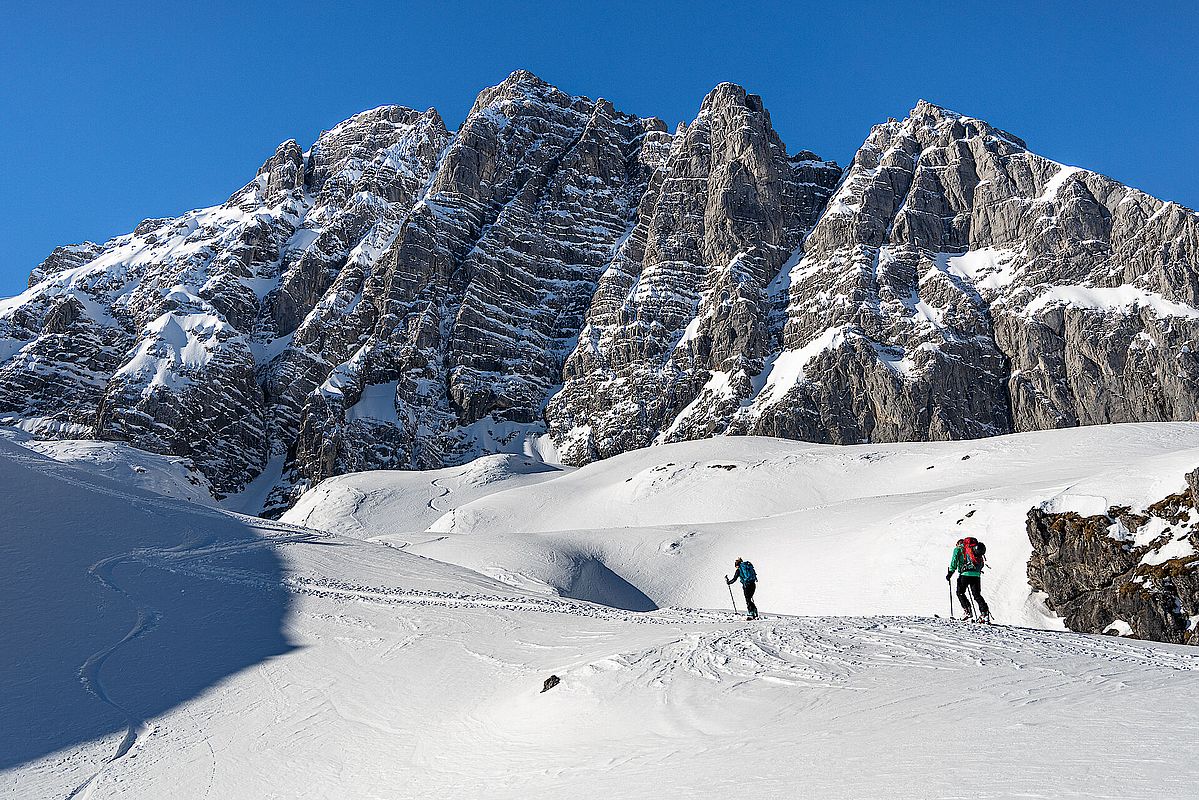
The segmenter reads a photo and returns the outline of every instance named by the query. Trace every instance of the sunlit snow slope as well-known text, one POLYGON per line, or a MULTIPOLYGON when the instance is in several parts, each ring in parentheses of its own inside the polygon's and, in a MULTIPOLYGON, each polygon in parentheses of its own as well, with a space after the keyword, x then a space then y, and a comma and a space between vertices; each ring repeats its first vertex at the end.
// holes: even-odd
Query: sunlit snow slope
POLYGON ((962 442, 885 444, 842 447, 756 437, 716 438, 633 451, 568 473, 539 473, 536 486, 514 470, 509 484, 492 476, 486 497, 474 486, 460 498, 440 473, 370 473, 342 476, 321 486, 284 519, 348 535, 381 539, 435 559, 460 564, 520 586, 606 602, 611 581, 636 587, 628 606, 730 607, 723 581, 737 555, 753 560, 761 579, 757 599, 763 611, 791 614, 949 614, 949 599, 944 577, 955 540, 969 533, 987 542, 990 565, 983 585, 997 618, 1013 624, 1061 628, 1029 590, 1025 569, 1031 548, 1025 533, 1025 515, 1034 505, 1099 514, 1113 504, 1142 506, 1184 487, 1183 474, 1199 466, 1199 424, 1179 423, 1083 427, 962 442), (433 484, 439 487, 435 505, 445 511, 424 536, 390 531, 420 529, 429 517, 425 499, 433 484), (375 504, 346 514, 343 510, 368 485, 375 504))
POLYGON ((0 603, 0 680, 0 796, 16 798, 441 798, 710 797, 745 794, 826 798, 1199 798, 1192 746, 1199 732, 1199 649, 1014 627, 986 628, 931 618, 944 587, 943 563, 964 515, 998 552, 989 588, 1006 613, 1024 612, 1015 587, 1020 531, 1005 533, 1001 521, 1031 497, 1068 505, 1098 503, 1100 493, 1153 495, 1199 455, 1199 426, 1169 425, 1075 430, 975 443, 835 450, 762 439, 720 440, 635 453, 573 472, 528 472, 534 465, 502 459, 449 473, 372 476, 407 488, 390 498, 379 484, 357 509, 336 496, 304 512, 311 525, 345 526, 352 537, 241 516, 177 499, 49 458, 0 437, 0 603), (734 552, 752 557, 763 572, 763 608, 818 614, 745 621, 731 613, 720 577, 734 552), (641 613, 554 595, 571 588, 579 595, 608 592, 627 605, 636 592, 658 604, 703 604, 710 610, 667 609, 641 613), (456 490, 471 500, 421 534, 393 518, 408 512, 418 522, 453 506, 456 490), (854 566, 867 523, 878 538, 877 565, 854 566), (385 508, 391 545, 366 540, 385 508), (494 577, 421 554, 471 562, 494 577), (562 684, 539 692, 551 672, 562 684))

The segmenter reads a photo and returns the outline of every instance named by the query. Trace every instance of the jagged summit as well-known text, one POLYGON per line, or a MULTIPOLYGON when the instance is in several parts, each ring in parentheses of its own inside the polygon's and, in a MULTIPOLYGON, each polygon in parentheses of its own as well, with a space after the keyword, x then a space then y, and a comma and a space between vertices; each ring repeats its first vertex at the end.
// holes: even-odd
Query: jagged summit
POLYGON ((975 136, 990 136, 1000 138, 1015 146, 1026 149, 1027 145, 1022 139, 1006 131, 997 128, 982 120, 971 117, 922 99, 915 104, 906 121, 922 124, 931 124, 935 126, 946 126, 950 128, 950 135, 959 138, 969 138, 975 136))
POLYGON ((1199 367, 1189 343, 1199 334, 1199 216, 1098 175, 1044 159, 1000 128, 921 100, 907 118, 874 126, 846 169, 801 148, 789 156, 760 97, 733 83, 720 83, 701 101, 695 119, 669 133, 661 120, 625 114, 607 101, 574 96, 521 69, 481 94, 458 130, 450 132, 438 112, 391 105, 364 111, 324 132, 307 148, 284 141, 229 202, 172 219, 148 220, 110 242, 59 247, 31 273, 29 291, 0 303, 0 419, 42 435, 110 439, 192 459, 221 493, 236 492, 265 470, 280 508, 311 482, 346 470, 443 466, 489 452, 552 446, 567 462, 580 463, 651 444, 729 433, 757 433, 836 443, 956 438, 1103 422, 1194 419, 1199 411, 1199 367))
POLYGON ((745 88, 737 84, 729 82, 722 82, 715 87, 706 95, 701 104, 701 114, 713 109, 729 105, 743 105, 751 111, 761 114, 764 110, 761 97, 753 94, 749 94, 745 88))
POLYGON ((968 119, 967 116, 945 106, 940 105, 921 98, 916 103, 908 114, 908 119, 931 118, 942 120, 951 120, 968 119))
POLYGON ((440 115, 435 108, 431 107, 422 112, 403 105, 390 104, 380 106, 357 113, 329 130, 322 131, 317 140, 338 136, 344 131, 360 127, 384 124, 402 124, 409 123, 416 118, 426 117, 432 120, 441 120, 440 115))
POLYGON ((549 88, 556 88, 530 71, 523 69, 516 69, 498 86, 505 87, 513 87, 517 86, 530 87, 539 90, 543 90, 549 88))
POLYGON ((585 107, 593 106, 593 101, 586 97, 575 97, 567 94, 557 87, 543 80, 529 71, 521 69, 513 72, 502 82, 479 93, 468 115, 468 119, 483 112, 487 108, 500 106, 506 103, 521 103, 542 102, 558 105, 585 107))

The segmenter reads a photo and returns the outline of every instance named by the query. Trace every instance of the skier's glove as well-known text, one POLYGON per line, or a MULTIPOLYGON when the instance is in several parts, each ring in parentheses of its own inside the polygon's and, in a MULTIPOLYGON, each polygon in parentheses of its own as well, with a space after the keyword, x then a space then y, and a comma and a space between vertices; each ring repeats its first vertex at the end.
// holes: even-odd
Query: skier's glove
POLYGON ((946 577, 946 581, 949 582, 952 580, 953 573, 952 571, 947 573, 946 577))

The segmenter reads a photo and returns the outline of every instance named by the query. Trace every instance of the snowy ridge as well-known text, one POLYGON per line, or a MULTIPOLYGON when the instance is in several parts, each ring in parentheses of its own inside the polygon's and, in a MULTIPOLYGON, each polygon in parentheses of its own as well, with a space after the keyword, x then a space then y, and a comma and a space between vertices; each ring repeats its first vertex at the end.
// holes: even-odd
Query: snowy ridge
POLYGON ((202 474, 187 459, 155 455, 117 443, 69 439, 37 440, 21 429, 0 427, 0 440, 15 444, 59 462, 80 467, 90 475, 104 478, 168 497, 184 500, 199 505, 213 505, 212 489, 202 474))
POLYGON ((1176 317, 1190 319, 1199 318, 1199 309, 1187 304, 1168 300, 1160 294, 1136 286, 1124 285, 1117 287, 1072 286, 1059 286, 1051 287, 1026 305, 1023 310, 1023 314, 1034 315, 1047 308, 1056 306, 1085 309, 1109 313, 1133 313, 1144 311, 1158 318, 1176 317))

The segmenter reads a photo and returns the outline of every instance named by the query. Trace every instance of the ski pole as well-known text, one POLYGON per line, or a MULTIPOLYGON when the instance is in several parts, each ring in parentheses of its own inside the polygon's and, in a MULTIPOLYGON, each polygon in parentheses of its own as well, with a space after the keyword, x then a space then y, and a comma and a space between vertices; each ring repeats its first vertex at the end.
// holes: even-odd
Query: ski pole
POLYGON ((952 583, 947 580, 947 584, 949 589, 949 599, 950 611, 949 618, 953 620, 955 612, 954 613, 953 595, 954 595, 952 583))
POLYGON ((739 613, 731 587, 731 583, 729 583, 726 576, 726 588, 728 588, 730 595, 730 599, 732 603, 735 613, 739 613))

